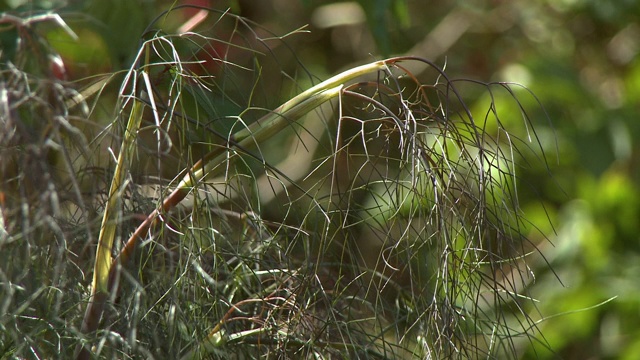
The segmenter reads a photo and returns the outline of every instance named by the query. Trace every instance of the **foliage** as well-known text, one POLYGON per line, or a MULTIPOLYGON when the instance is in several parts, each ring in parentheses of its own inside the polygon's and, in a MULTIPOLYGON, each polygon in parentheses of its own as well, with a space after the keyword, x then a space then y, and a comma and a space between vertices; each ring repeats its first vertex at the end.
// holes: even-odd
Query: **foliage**
POLYGON ((253 357, 470 358, 633 358, 637 350, 637 220, 639 207, 635 110, 639 86, 637 5, 631 2, 608 4, 592 1, 438 4, 425 13, 419 1, 354 2, 364 15, 338 25, 324 24, 313 15, 322 8, 336 15, 334 7, 317 1, 232 2, 207 12, 170 3, 90 1, 43 13, 49 3, 25 3, 2 16, 0 169, 2 181, 0 191, 0 350, 4 357, 68 358, 81 348, 105 358, 253 357), (370 54, 414 54, 371 63, 370 54), (114 224, 113 247, 99 233, 114 224), (354 62, 367 64, 362 72, 346 77, 354 62), (96 244, 104 244, 108 259, 96 260, 96 244), (157 8, 174 10, 154 20, 157 8), (91 277, 108 274, 101 286, 91 277), (128 152, 125 139, 133 139, 136 145, 128 152), (206 13, 202 22, 188 23, 206 13))

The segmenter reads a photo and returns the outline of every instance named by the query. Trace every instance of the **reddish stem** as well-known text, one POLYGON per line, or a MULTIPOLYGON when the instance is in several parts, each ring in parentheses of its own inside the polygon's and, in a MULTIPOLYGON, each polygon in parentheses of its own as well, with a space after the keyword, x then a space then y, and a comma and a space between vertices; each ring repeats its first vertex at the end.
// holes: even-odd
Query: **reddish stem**
MULTIPOLYGON (((145 237, 151 227, 155 222, 159 214, 168 212, 183 200, 190 191, 186 188, 177 188, 168 196, 164 200, 161 207, 148 215, 131 236, 118 255, 113 261, 109 273, 108 292, 97 291, 91 296, 83 320, 81 330, 83 334, 91 334, 97 330, 109 293, 114 299, 117 294, 118 286, 119 281, 116 281, 119 266, 128 262, 139 240, 145 237)), ((76 349, 76 360, 87 360, 91 358, 91 352, 89 348, 80 344, 76 349)))

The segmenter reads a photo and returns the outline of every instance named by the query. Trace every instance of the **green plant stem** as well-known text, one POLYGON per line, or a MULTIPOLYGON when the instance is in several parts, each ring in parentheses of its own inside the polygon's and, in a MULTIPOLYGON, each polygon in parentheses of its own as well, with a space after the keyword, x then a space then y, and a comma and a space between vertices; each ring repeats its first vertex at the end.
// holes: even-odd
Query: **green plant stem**
MULTIPOLYGON (((110 290, 109 279, 112 273, 112 260, 111 253, 116 231, 119 216, 120 194, 123 188, 125 176, 125 168, 130 162, 135 145, 135 141, 141 122, 143 110, 143 103, 134 99, 123 141, 117 161, 110 187, 108 199, 103 216, 99 235, 92 283, 91 296, 82 324, 81 331, 85 334, 90 333, 97 328, 99 317, 91 315, 96 312, 101 313, 110 290)), ((78 359, 85 358, 89 355, 86 348, 82 347, 78 352, 78 359)))

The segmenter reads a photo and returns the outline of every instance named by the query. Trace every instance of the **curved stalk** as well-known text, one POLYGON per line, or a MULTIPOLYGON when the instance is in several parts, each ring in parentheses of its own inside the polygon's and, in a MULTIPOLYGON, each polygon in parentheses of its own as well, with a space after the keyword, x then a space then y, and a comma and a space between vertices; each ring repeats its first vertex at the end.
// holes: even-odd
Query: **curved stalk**
MULTIPOLYGON (((402 57, 374 62, 353 68, 339 74, 312 87, 291 99, 246 128, 235 133, 228 141, 228 147, 217 147, 201 159, 188 171, 172 193, 168 195, 160 206, 147 216, 129 239, 116 258, 111 261, 111 252, 117 219, 117 215, 114 211, 117 207, 119 197, 118 193, 122 187, 124 176, 123 166, 128 163, 132 152, 136 133, 142 117, 142 102, 135 100, 112 183, 109 198, 103 221, 95 266, 92 293, 83 321, 81 330, 85 335, 96 331, 108 296, 115 297, 117 290, 117 270, 120 264, 128 262, 139 239, 143 239, 160 214, 169 211, 184 199, 196 184, 215 171, 217 166, 225 160, 228 149, 248 149, 268 139, 322 104, 338 96, 341 92, 344 84, 366 74, 386 70, 389 64, 402 60, 402 57)), ((77 351, 76 359, 88 359, 91 353, 86 346, 77 351)))

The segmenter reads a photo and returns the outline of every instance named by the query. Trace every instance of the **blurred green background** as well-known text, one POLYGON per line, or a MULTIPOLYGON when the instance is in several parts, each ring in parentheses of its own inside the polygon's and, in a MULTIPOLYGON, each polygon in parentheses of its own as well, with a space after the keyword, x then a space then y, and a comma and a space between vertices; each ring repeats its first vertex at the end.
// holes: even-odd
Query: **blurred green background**
MULTIPOLYGON (((136 53, 143 30, 163 10, 186 3, 225 9, 256 22, 275 34, 285 35, 306 25, 305 31, 291 35, 286 41, 295 56, 282 54, 279 65, 283 72, 294 74, 304 69, 321 80, 347 67, 398 54, 421 56, 442 65, 452 77, 521 83, 533 92, 543 108, 525 91, 520 92, 545 153, 518 172, 521 205, 526 217, 548 234, 550 240, 532 239, 542 250, 552 270, 542 260, 532 265, 537 278, 530 291, 539 301, 536 315, 541 330, 554 352, 532 343, 522 358, 605 359, 636 359, 640 351, 640 198, 637 185, 640 180, 640 56, 640 2, 633 0, 479 0, 467 1, 367 0, 338 2, 309 0, 163 1, 6 1, 1 10, 17 12, 47 10, 58 11, 78 37, 75 41, 56 26, 40 27, 62 59, 61 76, 71 80, 127 68, 136 53)), ((197 9, 183 10, 178 15, 156 23, 168 31, 174 31, 198 14, 197 9)), ((266 106, 276 106, 296 91, 279 89, 261 89, 266 106)), ((516 108, 512 121, 503 116, 506 128, 520 134, 526 133, 516 108)), ((469 105, 486 102, 481 94, 477 99, 467 99, 469 105)), ((205 21, 193 31, 210 29, 205 21)), ((222 28, 219 37, 230 37, 222 28)))

